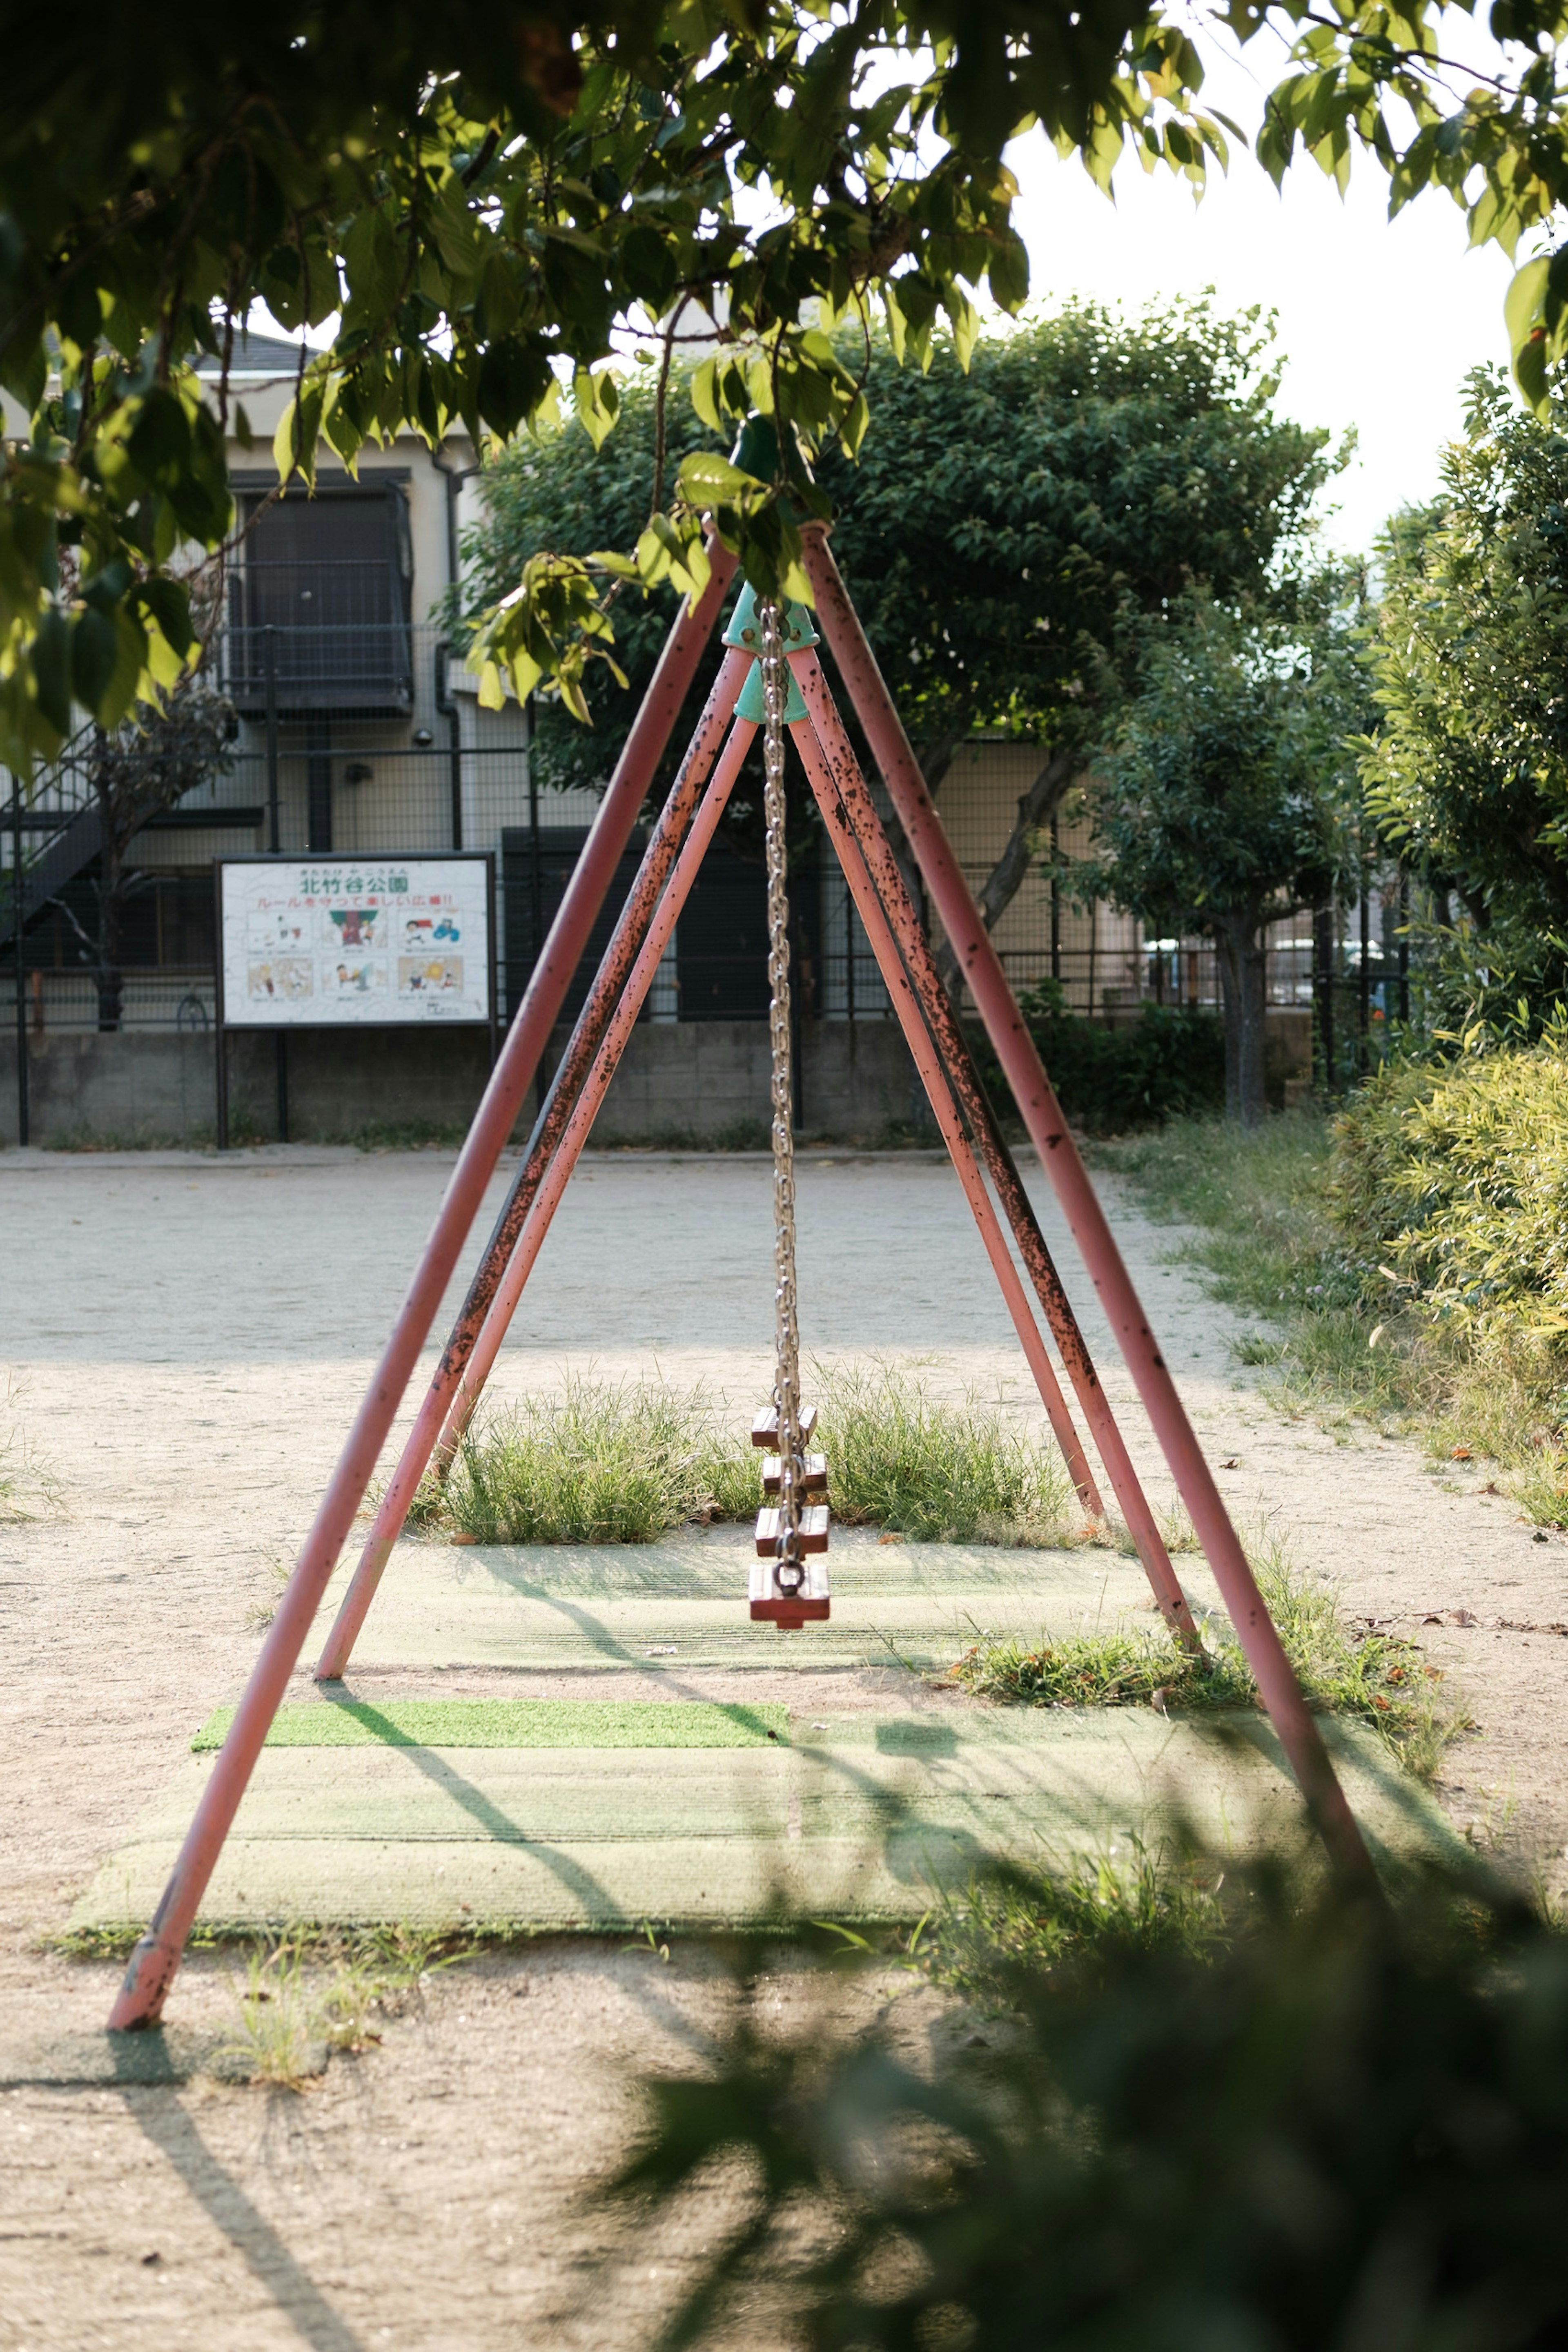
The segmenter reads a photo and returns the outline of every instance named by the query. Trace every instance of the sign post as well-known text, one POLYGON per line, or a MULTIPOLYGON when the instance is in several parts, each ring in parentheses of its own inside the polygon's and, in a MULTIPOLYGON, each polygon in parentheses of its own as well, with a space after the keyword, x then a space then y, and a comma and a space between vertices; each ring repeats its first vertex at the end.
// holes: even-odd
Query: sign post
POLYGON ((214 860, 217 952, 216 1028, 216 1148, 229 1149, 227 1036, 231 1030, 273 1031, 281 1045, 288 1030, 449 1026, 495 1026, 494 861, 488 854, 402 856, 255 856, 214 860))

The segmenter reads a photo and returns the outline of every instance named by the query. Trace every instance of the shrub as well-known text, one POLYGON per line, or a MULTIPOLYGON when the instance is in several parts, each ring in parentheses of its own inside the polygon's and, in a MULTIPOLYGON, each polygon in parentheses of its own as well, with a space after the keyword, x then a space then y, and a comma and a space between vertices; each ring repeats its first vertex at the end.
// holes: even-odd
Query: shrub
POLYGON ((1568 1329, 1568 1068, 1560 1051, 1538 1046, 1471 1056, 1452 1065, 1394 1066, 1374 1077, 1337 1123, 1331 1199, 1343 1230, 1375 1263, 1365 1267, 1369 1290, 1398 1305, 1415 1298, 1426 1313, 1484 1334, 1523 1331, 1556 1348, 1568 1329))
MULTIPOLYGON (((1049 979, 1020 997, 1020 1009, 1067 1117, 1091 1131, 1109 1133, 1161 1124, 1170 1117, 1220 1108, 1225 1096, 1223 1030, 1218 1017, 1204 1011, 1145 1005, 1134 1021, 1118 1026, 1089 1020, 1069 1010, 1061 985, 1049 979)), ((982 1074, 998 1108, 1012 1109, 1011 1097, 987 1040, 977 1041, 982 1074)))

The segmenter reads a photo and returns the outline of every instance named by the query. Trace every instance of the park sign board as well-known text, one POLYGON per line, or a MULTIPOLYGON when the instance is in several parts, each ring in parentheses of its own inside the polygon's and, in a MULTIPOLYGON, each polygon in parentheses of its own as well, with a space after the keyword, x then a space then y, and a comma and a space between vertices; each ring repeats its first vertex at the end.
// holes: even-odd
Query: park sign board
POLYGON ((221 858, 216 866, 221 1025, 227 1028, 370 1027, 491 1023, 493 1013, 493 866, 486 855, 417 856, 333 855, 221 858))

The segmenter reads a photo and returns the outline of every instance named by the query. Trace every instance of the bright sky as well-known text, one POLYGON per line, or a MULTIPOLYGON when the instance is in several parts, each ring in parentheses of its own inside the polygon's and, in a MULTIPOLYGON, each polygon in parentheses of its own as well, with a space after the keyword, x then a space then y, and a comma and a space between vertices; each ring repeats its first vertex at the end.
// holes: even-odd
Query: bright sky
MULTIPOLYGON (((1303 424, 1358 432, 1359 453, 1329 495, 1341 509, 1325 534, 1346 551, 1364 551, 1390 511, 1434 493, 1440 446, 1462 433, 1462 378, 1477 363, 1508 362, 1501 305, 1512 267, 1497 246, 1468 251, 1465 215, 1444 192, 1429 190, 1390 224, 1384 173, 1358 154, 1345 200, 1312 161, 1297 155, 1281 197, 1248 152, 1233 151, 1228 179, 1215 174, 1196 210, 1186 183, 1165 172, 1148 178, 1129 157, 1117 173, 1114 207, 1092 184, 1079 163, 1062 164, 1037 132, 1009 157, 1023 189, 1018 221, 1030 255, 1034 299, 1081 293, 1137 309, 1172 294, 1214 289, 1227 310, 1260 303, 1279 312, 1281 349, 1287 357, 1280 405, 1303 424)), ((1274 59, 1251 55, 1211 76, 1205 97, 1249 129, 1274 59)))

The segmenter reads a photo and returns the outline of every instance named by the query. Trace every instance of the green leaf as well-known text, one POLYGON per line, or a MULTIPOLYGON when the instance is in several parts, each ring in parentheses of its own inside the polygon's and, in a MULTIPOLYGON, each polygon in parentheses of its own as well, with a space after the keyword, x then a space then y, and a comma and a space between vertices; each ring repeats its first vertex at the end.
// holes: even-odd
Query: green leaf
POLYGON ((120 648, 114 622, 111 616, 88 606, 76 616, 70 629, 70 664, 71 688, 76 701, 96 717, 114 674, 120 648))
POLYGON ((596 374, 585 370, 579 370, 573 379, 573 399, 576 416, 587 433, 597 452, 613 427, 619 412, 620 395, 614 378, 605 370, 596 374))
POLYGON ((741 471, 717 452, 694 452, 683 459, 677 473, 682 494, 695 507, 708 503, 737 504, 748 498, 766 494, 767 487, 751 475, 741 471))
POLYGON ((555 383, 546 354, 535 341, 519 337, 507 337, 490 346, 480 362, 477 384, 478 407, 485 420, 501 437, 509 437, 539 406, 555 383))
POLYGON ((1542 257, 1526 264, 1512 276, 1504 301, 1504 317, 1511 350, 1517 354, 1536 327, 1550 270, 1550 258, 1542 257))

